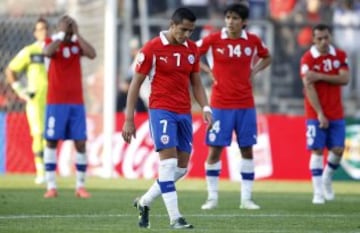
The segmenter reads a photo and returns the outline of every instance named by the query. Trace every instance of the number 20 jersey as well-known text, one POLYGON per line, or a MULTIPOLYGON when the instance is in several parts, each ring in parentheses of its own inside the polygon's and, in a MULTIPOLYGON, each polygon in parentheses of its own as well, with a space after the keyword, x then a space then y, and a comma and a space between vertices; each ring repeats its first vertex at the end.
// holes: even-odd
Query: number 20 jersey
MULTIPOLYGON (((321 73, 329 75, 338 75, 340 70, 343 69, 348 70, 347 57, 345 52, 332 46, 329 47, 329 52, 325 55, 321 55, 314 45, 302 56, 301 61, 301 68, 300 72, 303 79, 307 71, 312 71, 321 73)), ((338 120, 343 118, 343 111, 341 91, 341 86, 328 83, 329 82, 317 81, 314 85, 322 108, 326 117, 330 120, 338 120)), ((315 111, 312 107, 307 97, 305 95, 305 107, 306 117, 309 119, 317 119, 317 115, 315 111)))

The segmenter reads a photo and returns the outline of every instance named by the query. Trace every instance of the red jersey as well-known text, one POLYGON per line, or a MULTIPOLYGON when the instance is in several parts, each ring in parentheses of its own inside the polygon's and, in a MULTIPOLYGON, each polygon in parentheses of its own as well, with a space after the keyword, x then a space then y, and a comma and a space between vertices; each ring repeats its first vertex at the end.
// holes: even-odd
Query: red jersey
POLYGON ((171 45, 165 36, 164 32, 160 32, 160 36, 156 37, 145 44, 143 48, 139 52, 136 59, 136 64, 135 71, 142 74, 149 76, 151 83, 151 88, 149 106, 150 109, 162 109, 178 113, 190 113, 191 109, 191 103, 189 91, 190 83, 190 74, 192 73, 199 72, 199 56, 197 47, 194 42, 187 40, 182 45, 171 45))
MULTIPOLYGON (((348 70, 347 58, 346 54, 343 50, 337 49, 330 45, 329 53, 325 55, 321 55, 314 45, 301 57, 301 78, 304 78, 307 71, 311 70, 317 72, 329 75, 338 75, 340 70, 344 69, 348 70)), ((320 104, 326 117, 330 120, 338 120, 344 117, 343 111, 341 90, 341 86, 322 81, 314 82, 314 86, 316 90, 320 104)), ((306 95, 305 96, 305 107, 306 117, 309 119, 317 119, 317 114, 311 105, 306 95)))
MULTIPOLYGON (((48 85, 47 104, 83 104, 82 77, 80 60, 81 54, 81 50, 79 45, 77 41, 73 42, 65 43, 60 43, 59 47, 53 55, 49 60, 48 69, 48 85)), ((50 38, 45 41, 46 45, 50 44, 53 40, 50 38)))
POLYGON ((263 58, 269 56, 269 52, 259 37, 244 30, 242 30, 241 37, 236 39, 229 39, 226 28, 224 28, 219 32, 213 33, 197 42, 201 55, 208 53, 208 61, 211 68, 215 79, 212 89, 211 100, 211 106, 216 108, 225 109, 252 108, 254 107, 254 99, 252 89, 252 84, 250 78, 252 69, 258 58, 263 58))

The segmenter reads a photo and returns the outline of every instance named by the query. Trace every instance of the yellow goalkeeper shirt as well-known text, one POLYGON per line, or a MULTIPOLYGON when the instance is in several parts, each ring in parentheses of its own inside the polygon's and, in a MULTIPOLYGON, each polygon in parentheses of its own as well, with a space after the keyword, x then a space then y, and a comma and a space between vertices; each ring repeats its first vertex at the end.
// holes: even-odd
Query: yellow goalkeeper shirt
POLYGON ((16 73, 20 73, 25 72, 27 77, 27 91, 30 93, 38 94, 42 95, 46 94, 47 86, 47 72, 44 61, 45 59, 43 53, 43 44, 39 42, 35 42, 25 47, 13 58, 9 64, 9 68, 16 73))

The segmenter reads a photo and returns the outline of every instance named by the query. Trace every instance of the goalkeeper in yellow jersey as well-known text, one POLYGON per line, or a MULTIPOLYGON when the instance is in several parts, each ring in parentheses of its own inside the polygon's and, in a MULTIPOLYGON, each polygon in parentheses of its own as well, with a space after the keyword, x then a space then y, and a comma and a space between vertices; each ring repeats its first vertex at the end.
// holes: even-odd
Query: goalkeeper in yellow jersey
POLYGON ((43 153, 45 142, 43 136, 45 115, 45 108, 47 88, 47 73, 44 61, 43 49, 44 45, 44 41, 48 35, 48 22, 43 18, 39 18, 34 25, 33 34, 36 40, 35 42, 24 47, 10 62, 5 72, 7 80, 18 96, 26 101, 26 112, 32 138, 32 150, 35 156, 36 178, 35 183, 39 184, 44 183, 44 172, 43 153), (27 78, 27 86, 22 85, 19 79, 20 73, 25 73, 27 78))

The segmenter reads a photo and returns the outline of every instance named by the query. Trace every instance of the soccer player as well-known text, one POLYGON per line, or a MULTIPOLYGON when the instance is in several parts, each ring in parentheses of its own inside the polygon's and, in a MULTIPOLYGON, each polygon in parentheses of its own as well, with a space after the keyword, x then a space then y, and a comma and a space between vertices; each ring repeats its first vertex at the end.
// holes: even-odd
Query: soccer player
POLYGON ((39 18, 34 25, 33 34, 36 40, 35 42, 24 47, 10 62, 5 72, 8 81, 15 92, 19 97, 26 101, 26 113, 32 139, 32 150, 34 154, 36 173, 35 183, 40 184, 44 183, 44 171, 43 154, 45 142, 43 135, 44 129, 45 107, 47 87, 47 74, 44 62, 43 48, 45 39, 48 35, 48 22, 43 18, 39 18), (19 79, 19 75, 23 72, 25 72, 27 77, 27 86, 24 88, 19 79))
POLYGON ((224 12, 225 18, 225 27, 219 32, 213 33, 205 37, 197 42, 201 55, 208 53, 208 59, 211 69, 204 64, 202 67, 209 75, 213 80, 213 84, 211 96, 211 107, 213 111, 213 118, 214 122, 212 128, 207 133, 206 142, 209 147, 209 153, 205 165, 206 177, 208 196, 206 201, 200 208, 206 210, 216 208, 218 204, 218 189, 219 177, 221 170, 221 162, 220 157, 224 147, 229 146, 232 140, 233 131, 235 131, 240 149, 242 157, 240 169, 242 179, 241 184, 240 209, 257 209, 261 208, 252 200, 252 189, 254 178, 253 146, 257 141, 257 128, 256 113, 252 88, 252 80, 257 73, 269 66, 271 59, 269 52, 259 37, 245 30, 249 14, 249 10, 247 6, 240 4, 232 4, 227 6, 224 12))
POLYGON ((49 76, 48 89, 46 111, 45 138, 47 142, 44 155, 47 190, 43 197, 48 198, 55 198, 58 194, 55 180, 56 172, 56 149, 59 140, 72 139, 74 142, 76 150, 76 187, 75 196, 82 198, 87 198, 91 196, 84 187, 87 163, 86 150, 86 120, 85 109, 83 101, 81 65, 80 60, 83 55, 93 60, 96 56, 95 49, 80 35, 76 21, 72 18, 68 16, 62 16, 59 21, 57 27, 58 32, 53 37, 46 40, 46 45, 44 52, 45 56, 49 57, 48 78, 49 76))
POLYGON ((201 83, 199 71, 199 54, 195 43, 188 39, 195 28, 196 16, 186 8, 178 8, 173 14, 168 31, 161 31, 160 35, 146 43, 137 56, 135 72, 129 89, 122 135, 127 144, 131 142, 131 138, 136 136, 136 131, 134 123, 134 112, 135 104, 139 94, 139 90, 147 75, 151 81, 151 89, 149 111, 150 127, 156 150, 160 158, 158 179, 143 196, 134 203, 140 212, 139 227, 150 228, 149 215, 149 208, 152 201, 161 194, 170 218, 170 226, 175 229, 194 228, 191 224, 187 223, 179 211, 177 194, 174 182, 185 175, 192 148, 192 131, 191 102, 189 94, 189 87, 191 83, 193 95, 203 109, 204 120, 210 125, 212 121, 211 110, 208 104, 204 89, 201 83))
POLYGON ((313 193, 312 204, 324 204, 326 200, 333 200, 335 196, 332 186, 332 177, 334 172, 338 167, 344 150, 345 138, 345 125, 341 94, 341 86, 347 84, 350 80, 346 53, 342 50, 335 48, 331 43, 330 27, 324 24, 318 24, 313 29, 313 46, 301 57, 301 75, 304 86, 306 120, 307 128, 306 133, 308 150, 311 150, 311 156, 309 166, 312 175, 313 193), (325 147, 328 149, 327 163, 323 171, 323 156, 325 147))

